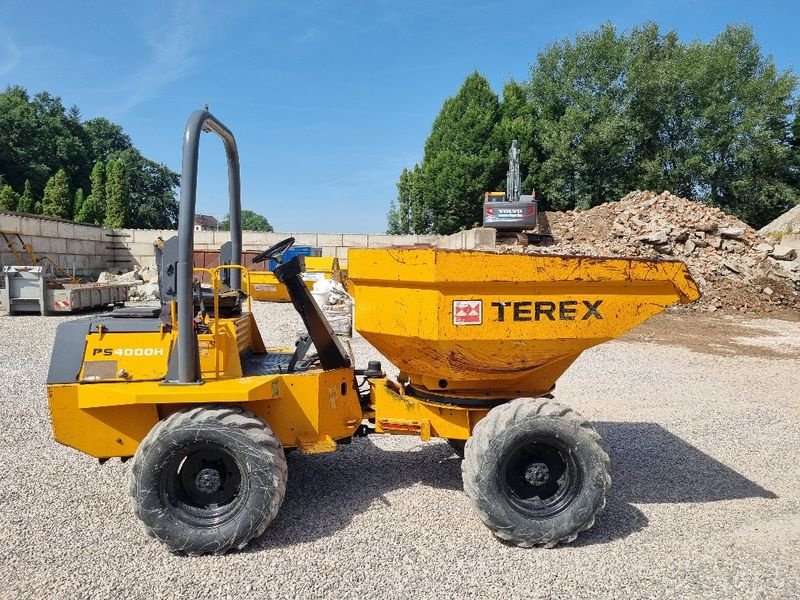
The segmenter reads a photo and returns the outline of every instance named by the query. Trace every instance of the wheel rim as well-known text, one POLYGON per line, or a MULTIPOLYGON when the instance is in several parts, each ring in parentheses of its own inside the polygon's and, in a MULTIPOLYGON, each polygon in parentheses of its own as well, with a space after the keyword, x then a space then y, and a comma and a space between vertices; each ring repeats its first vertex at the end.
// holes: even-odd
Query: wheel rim
POLYGON ((246 487, 242 482, 243 469, 236 456, 222 446, 206 443, 189 445, 181 449, 172 456, 162 472, 160 480, 160 491, 165 504, 177 518, 186 523, 200 528, 217 526, 233 517, 246 498, 246 487))
POLYGON ((517 510, 534 518, 546 518, 554 516, 566 509, 577 496, 581 488, 582 481, 581 473, 573 451, 563 442, 557 438, 543 437, 535 437, 520 441, 506 453, 498 472, 500 486, 507 498, 517 510))

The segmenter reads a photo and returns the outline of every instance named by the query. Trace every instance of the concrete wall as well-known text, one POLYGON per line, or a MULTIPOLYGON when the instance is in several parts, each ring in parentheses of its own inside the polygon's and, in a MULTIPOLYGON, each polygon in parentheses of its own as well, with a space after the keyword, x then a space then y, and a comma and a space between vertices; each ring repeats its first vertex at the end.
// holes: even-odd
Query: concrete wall
MULTIPOLYGON (((73 268, 78 275, 89 276, 94 275, 114 264, 115 255, 113 231, 97 226, 75 223, 63 220, 40 217, 32 217, 9 213, 0 212, 0 231, 4 231, 18 253, 25 255, 16 236, 8 232, 19 233, 23 241, 31 246, 38 257, 47 256, 71 272, 73 268)), ((20 263, 7 246, 6 242, 0 235, 0 265, 12 265, 20 263)), ((130 262, 120 262, 120 268, 130 267, 130 262)), ((30 264, 29 259, 25 256, 24 264, 30 264)), ((126 254, 123 250, 116 252, 122 256, 126 254)))
MULTIPOLYGON (((129 270, 138 265, 145 266, 155 263, 153 242, 159 237, 167 239, 177 234, 176 230, 149 230, 133 229, 113 230, 51 218, 0 212, 0 230, 19 233, 25 243, 30 243, 38 256, 48 256, 65 268, 82 276, 96 276, 99 272, 113 268, 129 270)), ((245 250, 262 250, 288 237, 295 237, 297 244, 322 248, 322 255, 339 257, 342 267, 346 267, 348 248, 376 248, 401 245, 432 244, 451 249, 469 249, 494 246, 495 233, 494 229, 478 228, 447 236, 326 233, 279 233, 243 232, 243 246, 245 250)), ((195 248, 199 250, 217 250, 230 239, 230 232, 195 232, 195 248)), ((7 247, 4 240, 0 236, 0 266, 19 263, 7 247)), ((21 248, 16 236, 8 235, 20 253, 21 248)))
MULTIPOLYGON (((398 245, 429 244, 436 243, 440 236, 422 235, 399 235, 290 232, 270 233, 244 231, 243 236, 243 250, 262 250, 288 237, 294 237, 297 245, 321 247, 323 256, 334 256, 340 259, 340 263, 345 268, 348 247, 374 248, 398 245)), ((177 234, 174 230, 128 230, 119 230, 122 235, 135 263, 141 265, 153 264, 154 260, 153 242, 160 236, 165 240, 177 234)), ((199 250, 218 250, 222 244, 230 240, 230 233, 221 231, 204 231, 194 233, 194 247, 199 250)))
POLYGON ((494 248, 496 244, 496 229, 481 227, 457 232, 448 236, 441 236, 437 242, 437 246, 441 248, 460 250, 469 250, 481 248, 494 248))

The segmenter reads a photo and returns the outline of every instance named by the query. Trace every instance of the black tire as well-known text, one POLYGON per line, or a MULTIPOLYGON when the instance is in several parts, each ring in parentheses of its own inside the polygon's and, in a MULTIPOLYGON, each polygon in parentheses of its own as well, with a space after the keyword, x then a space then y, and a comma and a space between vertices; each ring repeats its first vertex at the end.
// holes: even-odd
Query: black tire
POLYGON ((458 455, 462 460, 464 457, 466 440, 452 439, 447 439, 446 441, 456 455, 458 455))
POLYGON ((276 515, 285 495, 287 476, 286 460, 280 443, 265 422, 243 408, 232 405, 210 405, 190 408, 173 414, 156 425, 141 443, 133 458, 130 485, 133 509, 149 534, 164 543, 174 552, 196 555, 209 553, 220 554, 245 547, 252 539, 260 536, 276 515))
POLYGON ((573 541, 579 534, 592 526, 598 513, 603 509, 611 482, 609 457, 603 449, 600 437, 587 421, 570 408, 547 399, 522 398, 494 408, 475 426, 472 437, 467 441, 462 469, 464 489, 480 518, 498 538, 521 547, 543 546, 548 547, 573 541))

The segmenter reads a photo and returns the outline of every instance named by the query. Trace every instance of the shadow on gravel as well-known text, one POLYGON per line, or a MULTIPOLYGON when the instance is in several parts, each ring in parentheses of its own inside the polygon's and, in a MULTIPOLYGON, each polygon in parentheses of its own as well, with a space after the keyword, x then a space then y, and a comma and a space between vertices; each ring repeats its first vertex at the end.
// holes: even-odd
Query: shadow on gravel
MULTIPOLYGON (((400 451, 383 450, 368 440, 358 439, 351 445, 331 454, 308 456, 292 453, 288 455, 289 471, 287 495, 276 519, 261 539, 255 541, 245 552, 290 546, 325 538, 347 527, 356 516, 370 510, 380 510, 380 503, 391 506, 385 495, 394 490, 419 485, 462 492, 460 462, 445 443, 422 444, 412 450, 400 451)), ((612 486, 607 505, 594 527, 580 536, 572 546, 600 544, 624 538, 647 527, 647 517, 632 504, 700 502, 749 498, 776 498, 775 494, 761 487, 654 423, 599 422, 593 424, 602 436, 612 461, 612 486)))
POLYGON ((776 499, 777 496, 681 439, 657 424, 645 422, 594 422, 593 425, 601 435, 612 462, 612 485, 606 507, 593 528, 581 534, 571 546, 578 547, 603 543, 622 538, 648 527, 647 517, 632 504, 660 503, 709 502, 750 498, 776 499))
POLYGON ((777 496, 681 439, 657 424, 646 422, 595 422, 594 426, 601 435, 612 462, 612 486, 618 496, 631 503, 659 503, 708 502, 749 498, 775 499, 777 496))
POLYGON ((304 456, 294 451, 287 456, 289 473, 286 497, 276 519, 259 540, 254 541, 245 552, 277 547, 283 547, 327 537, 348 526, 354 517, 369 510, 380 510, 380 504, 391 506, 385 495, 394 490, 420 485, 461 492, 462 488, 460 462, 447 444, 434 442, 422 444, 412 450, 385 450, 376 446, 368 439, 356 439, 352 444, 330 454, 304 456))

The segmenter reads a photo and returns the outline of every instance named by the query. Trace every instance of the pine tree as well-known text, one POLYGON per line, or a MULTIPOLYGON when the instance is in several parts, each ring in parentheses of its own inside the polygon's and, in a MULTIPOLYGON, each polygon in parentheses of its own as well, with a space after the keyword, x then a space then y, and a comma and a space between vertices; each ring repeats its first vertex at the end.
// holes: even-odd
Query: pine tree
POLYGON ((79 215, 83 205, 85 201, 83 189, 79 188, 76 190, 72 213, 73 215, 73 219, 77 221, 77 216, 79 215))
POLYGON ((124 228, 128 223, 129 207, 130 203, 127 172, 124 163, 118 160, 108 161, 106 172, 106 206, 104 222, 104 226, 108 228, 124 228))
POLYGON ((49 179, 45 187, 42 202, 42 214, 60 218, 67 219, 71 217, 72 198, 69 188, 69 182, 66 173, 63 169, 59 169, 55 175, 49 179))
POLYGON ((106 170, 103 161, 97 161, 92 169, 91 178, 91 187, 90 194, 83 204, 90 204, 84 210, 84 218, 79 220, 85 222, 99 224, 103 223, 105 215, 106 195, 106 170))
POLYGON ((18 212, 27 213, 33 213, 35 209, 35 202, 32 195, 31 185, 30 180, 25 180, 22 197, 21 195, 17 208, 18 212))
POLYGON ((99 224, 98 213, 97 208, 94 202, 94 196, 91 194, 85 198, 81 206, 79 211, 75 216, 75 220, 82 223, 99 224))
POLYGON ((18 208, 19 196, 10 185, 0 185, 0 210, 16 211, 18 208))
MULTIPOLYGON (((472 227, 481 222, 483 194, 503 179, 506 168, 506 150, 496 142, 494 132, 500 117, 500 103, 485 77, 476 72, 468 76, 455 96, 447 99, 433 124, 430 136, 426 139, 424 156, 421 166, 419 191, 413 191, 414 202, 408 201, 413 220, 428 222, 425 228, 441 234, 449 234, 462 229, 472 227), (421 202, 423 206, 413 206, 421 202)), ((407 175, 408 193, 411 194, 417 182, 407 175)), ((405 207, 399 207, 402 216, 405 207)))
MULTIPOLYGON (((387 215, 387 227, 386 234, 393 235, 407 233, 401 230, 400 220, 400 214, 398 209, 394 200, 392 200, 387 215)), ((406 169, 402 172, 405 173, 406 169)))

